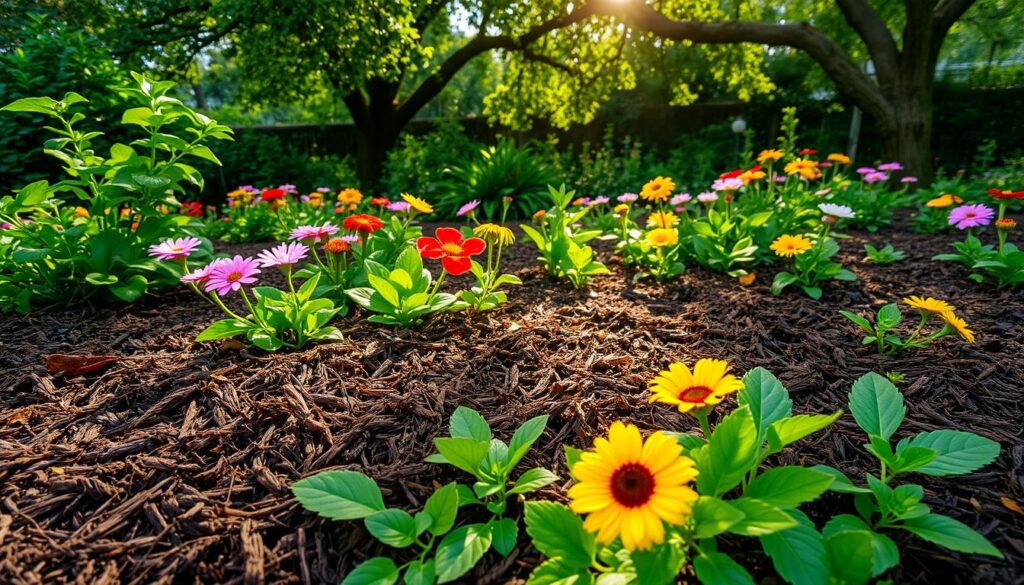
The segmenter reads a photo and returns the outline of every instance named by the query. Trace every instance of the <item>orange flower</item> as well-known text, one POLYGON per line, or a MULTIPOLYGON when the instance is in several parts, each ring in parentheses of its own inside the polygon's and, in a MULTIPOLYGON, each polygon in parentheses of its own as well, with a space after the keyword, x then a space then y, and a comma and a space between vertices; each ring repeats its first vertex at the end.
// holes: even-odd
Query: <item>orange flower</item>
POLYGON ((384 227, 383 221, 374 216, 365 214, 358 214, 347 217, 343 222, 344 229, 368 234, 384 227))

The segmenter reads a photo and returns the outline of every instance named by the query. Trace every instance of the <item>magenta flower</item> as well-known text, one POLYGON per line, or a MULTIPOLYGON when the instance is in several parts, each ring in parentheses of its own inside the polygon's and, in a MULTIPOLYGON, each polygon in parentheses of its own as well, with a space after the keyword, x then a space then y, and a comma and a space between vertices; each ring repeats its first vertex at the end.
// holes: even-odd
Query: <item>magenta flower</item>
POLYGON ((861 167, 857 169, 856 168, 856 172, 861 175, 866 175, 868 174, 877 172, 875 168, 869 167, 861 167))
POLYGON ((277 186, 277 188, 288 193, 293 195, 298 194, 298 190, 296 185, 290 184, 285 184, 277 186))
POLYGON ((327 187, 318 187, 316 190, 317 192, 325 194, 325 193, 329 193, 332 191, 331 188, 327 187))
POLYGON ((680 206, 684 205, 692 200, 691 194, 687 193, 681 193, 673 196, 670 200, 670 204, 676 206, 680 206))
POLYGON ((774 182, 779 183, 783 183, 787 180, 786 176, 780 175, 775 175, 774 178, 774 182))
POLYGON ((961 230, 987 225, 990 223, 995 214, 994 210, 982 204, 971 204, 957 207, 950 211, 948 219, 948 224, 956 227, 961 230))
POLYGON ((719 197, 717 193, 713 192, 703 192, 697 195, 698 201, 705 203, 709 203, 717 201, 719 197))
POLYGON ((216 259, 205 266, 182 276, 179 280, 183 283, 194 283, 198 284, 205 283, 209 278, 211 271, 217 266, 228 261, 225 257, 220 259, 216 259))
POLYGON ((9 223, 7 222, 3 222, 5 223, 0 224, 0 229, 5 229, 3 230, 9 229, 13 226, 9 223))
POLYGON ((297 263, 306 257, 309 249, 306 245, 295 242, 290 243, 283 243, 270 249, 264 250, 258 255, 258 260, 263 267, 286 266, 291 266, 297 263))
POLYGON ((349 243, 350 245, 358 242, 359 241, 359 237, 358 236, 354 234, 349 234, 351 235, 345 235, 341 236, 341 239, 349 243))
POLYGON ((624 203, 628 203, 636 201, 638 198, 638 194, 634 193, 625 193, 617 197, 617 201, 624 203))
POLYGON ((390 211, 399 213, 408 211, 410 208, 410 204, 405 201, 396 201, 389 204, 385 207, 390 211))
MULTIPOLYGON (((461 217, 474 211, 480 204, 480 200, 473 200, 463 205, 462 205, 456 213, 457 217, 461 217)), ((408 206, 408 203, 405 204, 408 206)))
POLYGON ((906 176, 902 178, 901 178, 900 182, 906 184, 914 183, 918 182, 918 178, 913 176, 906 176))
POLYGON ((869 173, 864 176, 864 181, 868 183, 875 183, 887 181, 889 179, 889 175, 883 172, 875 171, 876 172, 869 173))
POLYGON ((166 240, 157 245, 150 246, 148 255, 153 256, 162 261, 175 260, 180 260, 186 258, 200 246, 202 242, 197 238, 192 237, 173 239, 166 240))
POLYGON ((587 202, 587 206, 595 206, 608 203, 610 200, 610 198, 602 195, 595 198, 587 202))
POLYGON ((878 169, 879 171, 892 172, 902 170, 903 166, 898 162, 891 162, 879 165, 878 169))
POLYGON ((237 187, 240 190, 244 190, 250 193, 255 194, 260 194, 261 190, 252 185, 245 185, 237 187))
POLYGON ((325 223, 320 226, 307 225, 298 227, 293 230, 290 235, 290 239, 306 241, 325 240, 339 231, 339 228, 329 223, 325 223))
POLYGON ((206 292, 214 291, 221 296, 225 296, 230 292, 239 290, 243 284, 251 284, 257 281, 255 275, 261 272, 258 267, 260 262, 252 258, 244 258, 237 254, 232 258, 221 262, 211 268, 205 287, 206 292))

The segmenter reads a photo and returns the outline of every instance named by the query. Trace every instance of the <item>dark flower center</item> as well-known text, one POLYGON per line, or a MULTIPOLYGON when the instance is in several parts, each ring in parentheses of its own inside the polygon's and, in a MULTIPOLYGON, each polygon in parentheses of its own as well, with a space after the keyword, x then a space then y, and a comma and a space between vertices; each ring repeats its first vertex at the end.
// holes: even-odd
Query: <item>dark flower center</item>
POLYGON ((628 508, 632 508, 641 506, 648 502, 653 494, 655 486, 655 479, 647 467, 637 463, 628 463, 617 469, 611 477, 611 487, 612 495, 619 504, 628 508))
POLYGON ((230 273, 227 278, 228 282, 233 282, 238 280, 242 278, 242 276, 243 276, 241 272, 236 271, 231 273, 230 273))
POLYGON ((711 388, 704 386, 693 386, 682 391, 679 395, 679 400, 684 402, 700 404, 703 404, 709 396, 713 395, 713 391, 711 388))

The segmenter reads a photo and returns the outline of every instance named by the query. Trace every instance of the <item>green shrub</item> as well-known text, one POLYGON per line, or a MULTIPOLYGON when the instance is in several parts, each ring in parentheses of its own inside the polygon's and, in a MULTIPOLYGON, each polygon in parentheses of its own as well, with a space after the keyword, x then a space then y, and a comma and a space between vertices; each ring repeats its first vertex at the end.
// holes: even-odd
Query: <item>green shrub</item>
POLYGON ((467 137, 458 123, 452 119, 445 119, 434 130, 427 134, 420 136, 408 134, 403 135, 398 146, 389 153, 384 169, 381 185, 384 193, 393 199, 400 193, 411 193, 432 202, 437 201, 438 188, 444 169, 461 163, 477 155, 483 145, 467 137))

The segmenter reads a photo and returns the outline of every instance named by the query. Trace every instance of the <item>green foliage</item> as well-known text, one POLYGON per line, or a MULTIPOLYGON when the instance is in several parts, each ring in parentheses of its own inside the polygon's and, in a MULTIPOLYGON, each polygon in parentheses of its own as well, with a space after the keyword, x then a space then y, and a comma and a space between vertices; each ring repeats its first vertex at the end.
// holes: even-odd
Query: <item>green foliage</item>
POLYGON ((831 260, 839 250, 839 245, 834 239, 827 237, 819 237, 810 250, 794 257, 791 271, 784 271, 777 273, 771 287, 772 293, 777 296, 787 287, 793 284, 798 284, 807 295, 816 300, 820 299, 822 292, 820 284, 831 279, 849 281, 856 280, 856 275, 844 268, 840 263, 831 260))
POLYGON ((466 164, 453 166, 445 171, 437 188, 438 194, 436 212, 439 217, 452 218, 461 205, 474 200, 481 201, 476 213, 486 219, 498 219, 504 208, 503 198, 512 198, 510 210, 513 217, 529 217, 537 210, 547 208, 550 204, 547 186, 555 182, 555 175, 552 169, 527 146, 517 146, 509 140, 500 140, 497 145, 482 150, 475 159, 466 164))
POLYGON ((906 253, 896 250, 891 244, 887 244, 880 249, 865 243, 864 248, 867 255, 864 261, 879 265, 886 265, 891 264, 906 258, 906 253))
POLYGON ((407 327, 421 324, 425 316, 448 309, 456 300, 455 296, 437 291, 440 281, 434 281, 429 271, 424 268, 419 253, 413 247, 405 247, 398 256, 395 266, 391 269, 373 259, 367 258, 364 263, 369 286, 352 288, 345 291, 356 304, 373 313, 368 319, 372 322, 407 327))
POLYGON ((444 118, 426 135, 403 134, 397 147, 389 151, 383 172, 382 185, 384 192, 394 194, 408 192, 431 201, 437 201, 443 184, 445 169, 462 164, 478 156, 483 145, 469 138, 463 131, 462 127, 452 118, 444 118))
POLYGON ((701 265, 711 270, 726 273, 732 276, 740 276, 748 273, 745 267, 749 266, 756 260, 759 248, 754 243, 755 231, 760 229, 769 230, 768 223, 774 213, 770 211, 754 213, 750 215, 734 214, 709 209, 706 217, 693 222, 687 225, 693 258, 701 265))
POLYGON ((589 206, 571 213, 568 209, 575 195, 575 191, 566 191, 564 184, 558 189, 548 187, 554 205, 538 219, 538 228, 524 224, 520 227, 538 248, 541 254, 540 260, 544 263, 552 277, 569 279, 575 288, 586 286, 594 276, 610 273, 604 265, 594 259, 594 250, 585 243, 600 235, 599 230, 580 231, 574 227, 589 211, 589 206))
POLYGON ((133 72, 134 84, 117 89, 133 107, 124 110, 121 121, 136 138, 129 143, 113 143, 108 157, 99 155, 92 142, 104 134, 97 131, 82 132, 76 125, 87 117, 77 111, 87 99, 71 91, 58 100, 47 97, 23 98, 5 106, 1 111, 41 114, 56 122, 48 128, 56 137, 46 142, 45 153, 60 161, 67 179, 54 184, 39 180, 0 200, 0 218, 12 225, 0 238, 0 307, 28 311, 34 303, 77 300, 97 294, 104 298, 131 302, 141 297, 151 286, 176 283, 181 271, 158 263, 146 255, 148 247, 184 231, 190 218, 166 215, 159 209, 179 206, 176 196, 203 185, 203 178, 190 163, 199 160, 218 161, 206 143, 230 138, 230 129, 198 113, 168 95, 175 85, 170 82, 157 82, 133 72), (61 203, 62 198, 74 200, 79 207, 61 203))
POLYGON ((958 330, 944 323, 930 334, 926 334, 924 328, 927 323, 938 319, 932 311, 918 310, 920 318, 914 330, 905 339, 900 336, 897 329, 903 319, 902 312, 894 302, 880 308, 874 318, 874 323, 863 317, 850 311, 840 310, 839 313, 859 327, 865 334, 862 340, 863 345, 874 344, 879 353, 891 355, 910 349, 922 348, 946 336, 959 336, 958 330))

